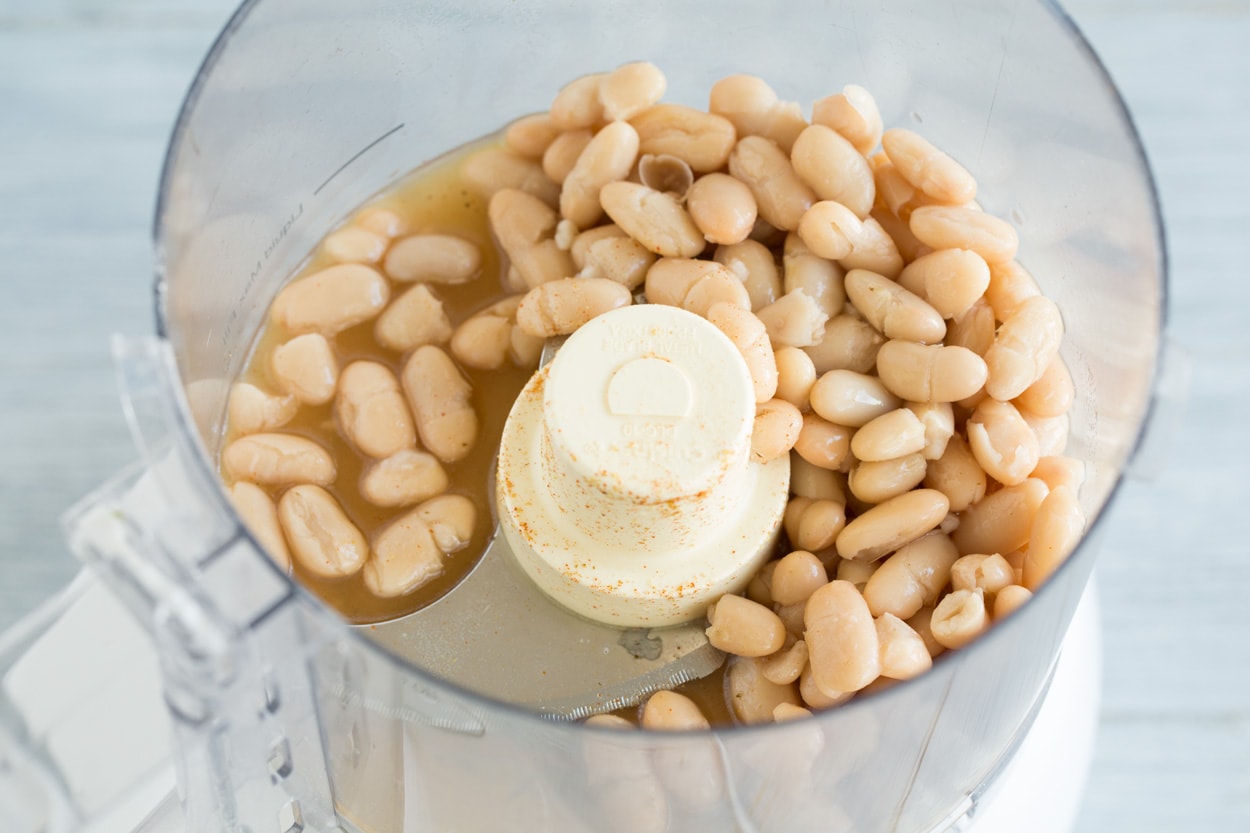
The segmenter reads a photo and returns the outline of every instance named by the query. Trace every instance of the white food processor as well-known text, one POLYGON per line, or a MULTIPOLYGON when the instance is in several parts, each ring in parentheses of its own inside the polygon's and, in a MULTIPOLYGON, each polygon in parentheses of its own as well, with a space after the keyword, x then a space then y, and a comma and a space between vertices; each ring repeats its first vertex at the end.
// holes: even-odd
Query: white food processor
MULTIPOLYGON (((67 590, 0 638, 0 811, 7 833, 442 833, 446 831, 861 833, 1059 833, 1073 824, 1097 726, 1100 660, 1095 591, 1090 580, 1107 510, 1139 446, 1154 400, 1164 318, 1166 257, 1154 186, 1137 135, 1111 80, 1062 9, 1041 0, 798 0, 783 5, 737 2, 594 2, 249 0, 240 6, 211 49, 188 94, 169 145, 156 213, 156 335, 114 342, 124 406, 140 460, 66 514, 68 543, 88 566, 67 590), (756 75, 803 107, 853 82, 873 92, 887 126, 912 126, 976 175, 981 206, 1018 227, 1021 261, 1064 312, 1064 357, 1076 385, 1067 453, 1087 463, 1080 500, 1090 521, 1080 546, 1026 605, 965 648, 942 654, 927 673, 798 721, 695 732, 612 731, 574 721, 718 664, 699 623, 669 627, 574 615, 549 599, 561 590, 531 580, 543 567, 541 547, 519 559, 504 529, 474 573, 416 617, 373 626, 353 626, 278 569, 243 526, 217 476, 230 386, 245 366, 274 295, 331 228, 407 173, 526 114, 542 111, 570 79, 639 60, 654 62, 669 79, 665 100, 704 108, 712 83, 735 72, 756 75)), ((678 408, 680 393, 658 399, 622 383, 627 408, 678 408)), ((784 474, 759 473, 757 507, 784 486, 784 474)))

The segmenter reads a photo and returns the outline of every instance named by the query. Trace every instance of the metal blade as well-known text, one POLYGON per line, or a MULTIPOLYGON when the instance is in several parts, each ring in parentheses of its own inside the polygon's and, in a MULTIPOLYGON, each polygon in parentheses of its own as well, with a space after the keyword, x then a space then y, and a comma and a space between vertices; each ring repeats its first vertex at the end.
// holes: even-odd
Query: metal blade
POLYGON ((637 704, 655 691, 708 675, 721 665, 725 656, 707 642, 702 621, 663 629, 618 629, 583 619, 548 599, 517 566, 506 540, 497 530, 476 568, 455 588, 430 606, 394 621, 366 627, 367 634, 394 654, 438 676, 485 695, 558 717, 576 719, 637 704))

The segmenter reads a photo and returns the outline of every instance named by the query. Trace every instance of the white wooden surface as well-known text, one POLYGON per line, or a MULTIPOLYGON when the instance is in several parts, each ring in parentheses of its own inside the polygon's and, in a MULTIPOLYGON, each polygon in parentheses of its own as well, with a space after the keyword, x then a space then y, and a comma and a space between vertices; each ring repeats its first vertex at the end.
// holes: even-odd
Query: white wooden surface
MULTIPOLYGON (((1250 503, 1250 450, 1243 427, 1250 408, 1250 285, 1244 252, 1250 231, 1250 0, 1070 0, 1068 7, 1118 82, 1141 130, 1161 191, 1171 250, 1170 335, 1190 356, 1191 381, 1181 427, 1163 442, 1153 481, 1128 483, 1117 502, 1100 565, 1106 663, 1104 699, 1097 755, 1078 831, 1250 831, 1250 629, 1244 609, 1250 594, 1250 541, 1243 522, 1250 503)), ((134 457, 114 392, 106 341, 110 332, 151 332, 149 224, 162 153, 177 107, 201 57, 230 11, 230 0, 0 0, 0 427, 0 629, 66 581, 75 568, 58 534, 57 517, 67 506, 134 457)))

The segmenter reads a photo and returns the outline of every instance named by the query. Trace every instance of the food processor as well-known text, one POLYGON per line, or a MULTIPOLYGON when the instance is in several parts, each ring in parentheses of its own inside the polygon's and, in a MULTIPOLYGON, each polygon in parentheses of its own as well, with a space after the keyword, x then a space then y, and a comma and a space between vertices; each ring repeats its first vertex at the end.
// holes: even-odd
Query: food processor
POLYGON ((1031 0, 791 2, 779 7, 739 2, 437 2, 257 0, 241 5, 213 46, 187 96, 168 150, 155 221, 157 336, 115 341, 119 384, 141 459, 66 514, 68 542, 88 566, 71 587, 0 639, 0 803, 9 831, 420 833, 427 831, 824 831, 1063 830, 1071 825, 1096 724, 1098 649, 1090 576, 1109 504, 1136 451, 1152 406, 1164 311, 1165 255, 1156 196, 1140 143, 1115 88, 1071 21, 1053 4, 1031 0), (346 622, 273 566, 233 512, 216 472, 229 387, 245 363, 271 298, 323 236, 356 207, 419 165, 546 106, 569 79, 635 60, 653 61, 670 79, 666 100, 700 106, 714 80, 740 71, 764 78, 786 99, 806 103, 855 82, 873 91, 887 125, 911 125, 974 172, 982 206, 1020 229, 1020 259, 1064 312, 1067 334, 1062 354, 1076 383, 1068 454, 1087 462, 1081 501, 1091 522, 1077 550, 1030 602, 968 647, 939 656, 930 672, 800 721, 687 733, 621 732, 554 719, 432 675, 346 622))

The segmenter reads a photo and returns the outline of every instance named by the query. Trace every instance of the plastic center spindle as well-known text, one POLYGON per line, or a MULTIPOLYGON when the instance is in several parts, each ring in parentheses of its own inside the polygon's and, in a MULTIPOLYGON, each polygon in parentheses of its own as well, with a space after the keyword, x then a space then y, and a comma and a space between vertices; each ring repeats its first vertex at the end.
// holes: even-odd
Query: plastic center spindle
POLYGON ((755 407, 751 378, 739 351, 707 320, 675 307, 646 304, 622 308, 599 316, 573 333, 550 364, 536 373, 519 396, 505 424, 499 456, 497 490, 501 527, 521 567, 548 596, 580 615, 620 627, 656 627, 681 623, 703 616, 709 603, 725 593, 740 591, 772 552, 788 496, 789 462, 786 455, 763 465, 749 460, 755 407))

